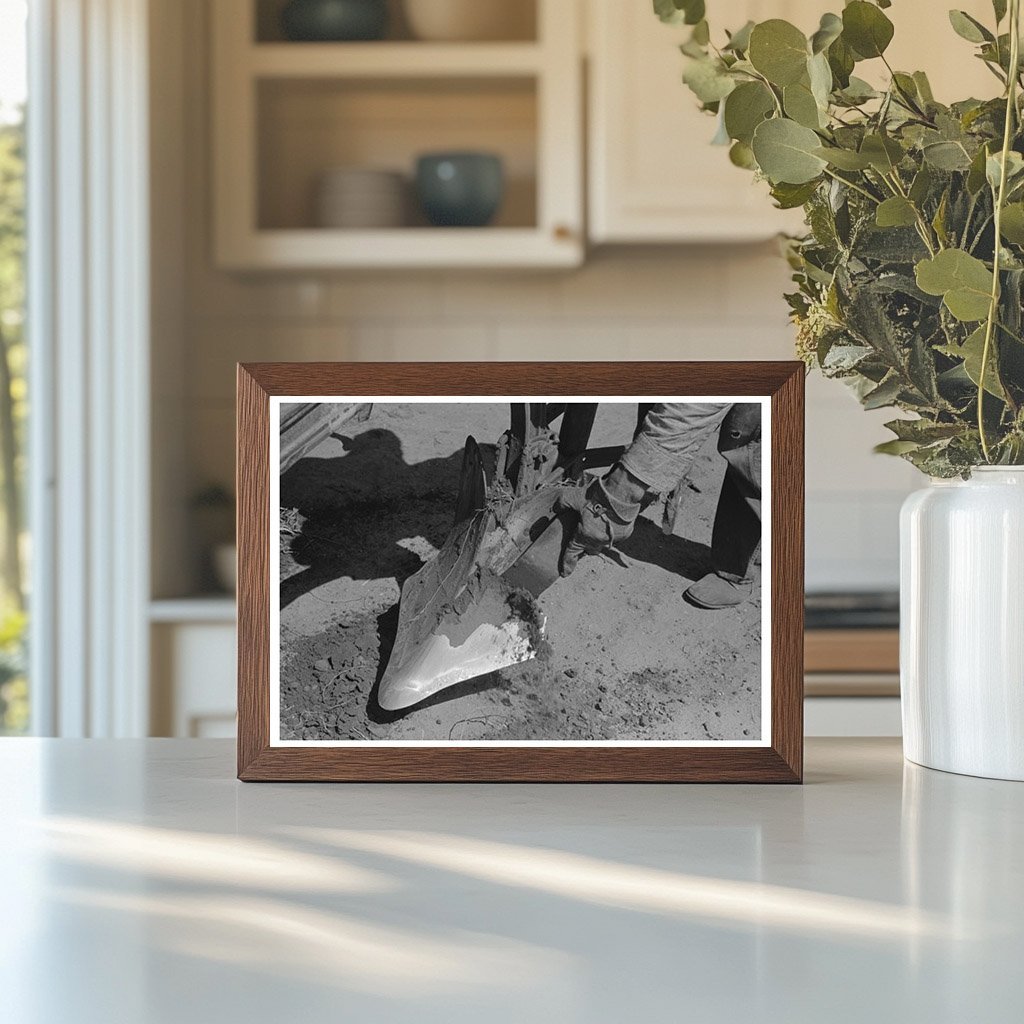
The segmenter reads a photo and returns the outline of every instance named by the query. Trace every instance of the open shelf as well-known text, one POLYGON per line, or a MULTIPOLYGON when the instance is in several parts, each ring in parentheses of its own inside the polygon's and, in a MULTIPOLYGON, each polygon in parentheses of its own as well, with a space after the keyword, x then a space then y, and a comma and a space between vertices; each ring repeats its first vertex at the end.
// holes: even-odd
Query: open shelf
MULTIPOLYGON (((500 38, 506 42, 533 41, 537 39, 538 20, 537 16, 538 0, 502 0, 502 8, 499 14, 504 23, 500 38)), ((250 5, 254 15, 253 29, 249 39, 260 44, 283 42, 290 46, 308 47, 315 44, 285 40, 281 23, 281 13, 288 0, 244 0, 250 5)), ((415 36, 406 11, 405 0, 388 0, 388 24, 384 39, 379 43, 375 41, 354 44, 363 47, 375 47, 387 42, 400 41, 419 42, 415 36)), ((558 0, 564 4, 570 0, 558 0)))
POLYGON ((351 268, 381 267, 392 268, 446 267, 453 268, 504 267, 516 268, 577 266, 580 260, 572 238, 548 240, 533 229, 482 228, 478 229, 413 228, 408 229, 369 231, 342 231, 319 229, 295 230, 267 230, 253 233, 233 263, 230 252, 225 254, 224 265, 245 268, 271 266, 284 269, 351 268))
MULTIPOLYGON (((425 152, 475 150, 499 154, 505 171, 505 196, 491 227, 468 229, 456 236, 463 240, 497 229, 537 227, 537 118, 535 79, 458 79, 346 80, 304 80, 276 79, 259 83, 257 104, 258 170, 258 227, 262 230, 325 230, 315 216, 315 198, 322 174, 336 167, 363 167, 397 172, 405 177, 407 196, 404 227, 378 229, 389 234, 430 229, 414 197, 415 160, 425 152)), ((445 235, 455 229, 436 229, 445 235)))
POLYGON ((313 43, 300 45, 289 43, 264 44, 250 47, 245 58, 254 77, 330 78, 345 77, 405 78, 417 76, 501 76, 538 74, 542 68, 543 52, 535 43, 454 43, 383 42, 379 43, 313 43))

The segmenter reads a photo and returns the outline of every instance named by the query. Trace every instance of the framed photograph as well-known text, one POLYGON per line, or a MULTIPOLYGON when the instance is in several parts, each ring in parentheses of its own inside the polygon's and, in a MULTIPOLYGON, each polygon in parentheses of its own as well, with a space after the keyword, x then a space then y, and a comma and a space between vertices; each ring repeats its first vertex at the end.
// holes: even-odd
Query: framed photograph
POLYGON ((800 782, 802 775, 803 518, 803 365, 797 362, 639 363, 410 363, 251 364, 238 366, 239 669, 238 772, 242 780, 608 781, 800 782))

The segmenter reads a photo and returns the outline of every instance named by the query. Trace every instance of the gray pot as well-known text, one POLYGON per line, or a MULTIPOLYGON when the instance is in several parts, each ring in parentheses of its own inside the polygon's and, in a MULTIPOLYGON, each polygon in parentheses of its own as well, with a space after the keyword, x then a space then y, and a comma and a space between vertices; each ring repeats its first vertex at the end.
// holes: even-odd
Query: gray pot
POLYGON ((493 154, 477 152, 448 152, 422 155, 417 161, 416 188, 421 205, 429 221, 436 226, 477 227, 486 225, 495 217, 504 196, 504 172, 501 158, 493 154))
POLYGON ((287 39, 294 41, 368 41, 382 38, 387 28, 388 16, 387 0, 292 0, 282 9, 281 19, 282 29, 287 39))

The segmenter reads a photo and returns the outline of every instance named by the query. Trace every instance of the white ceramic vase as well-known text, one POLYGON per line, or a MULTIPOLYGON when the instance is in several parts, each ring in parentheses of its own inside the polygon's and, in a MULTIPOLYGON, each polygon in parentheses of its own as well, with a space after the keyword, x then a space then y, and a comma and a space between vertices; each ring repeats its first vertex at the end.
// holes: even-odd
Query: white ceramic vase
POLYGON ((964 774, 1024 781, 1024 467, 977 467, 970 480, 937 481, 907 498, 901 513, 901 623, 900 650, 904 753, 909 760, 928 767, 964 774))

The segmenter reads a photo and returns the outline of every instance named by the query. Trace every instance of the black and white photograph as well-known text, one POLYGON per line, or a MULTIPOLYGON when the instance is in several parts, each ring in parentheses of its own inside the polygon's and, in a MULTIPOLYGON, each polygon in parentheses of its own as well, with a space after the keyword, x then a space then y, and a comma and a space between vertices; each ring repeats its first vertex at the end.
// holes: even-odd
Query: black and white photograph
POLYGON ((770 737, 770 675, 763 637, 770 636, 769 554, 770 490, 760 450, 770 443, 769 401, 755 398, 701 397, 664 400, 361 398, 272 399, 271 533, 276 525, 278 550, 271 552, 271 728, 273 745, 449 744, 765 745, 770 737))

